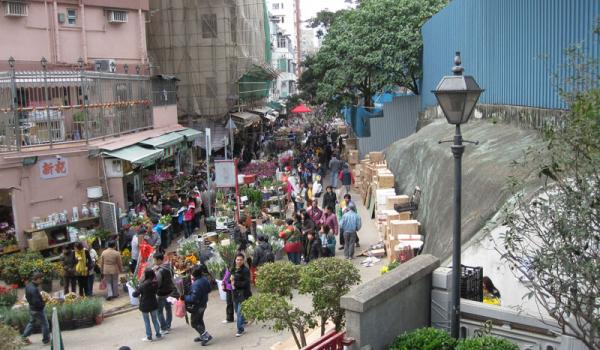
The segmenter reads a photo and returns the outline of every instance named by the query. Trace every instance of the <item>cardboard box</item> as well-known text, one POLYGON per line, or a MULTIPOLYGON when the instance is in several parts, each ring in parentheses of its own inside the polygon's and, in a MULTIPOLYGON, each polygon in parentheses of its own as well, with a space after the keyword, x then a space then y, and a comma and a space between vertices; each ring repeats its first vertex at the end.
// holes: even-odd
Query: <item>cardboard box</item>
POLYGON ((371 256, 374 256, 378 258, 381 258, 386 255, 385 249, 374 249, 376 250, 372 250, 369 252, 371 256))
POLYGON ((416 220, 391 220, 390 223, 390 231, 392 235, 404 234, 415 235, 419 234, 419 229, 420 223, 416 220))
POLYGON ((358 139, 353 137, 354 138, 349 138, 345 139, 346 147, 349 149, 356 150, 358 145, 358 139))
POLYGON ((380 187, 394 187, 395 183, 394 179, 394 175, 390 173, 389 174, 385 173, 387 174, 379 174, 378 177, 378 181, 380 185, 380 187))
POLYGON ((384 161, 384 157, 385 157, 383 152, 369 152, 369 159, 373 162, 379 162, 384 161))
POLYGON ((48 248, 49 244, 47 234, 43 231, 39 231, 34 233, 32 238, 28 240, 28 245, 29 249, 33 251, 37 251, 42 250, 48 248))
POLYGON ((353 149, 348 151, 348 162, 352 165, 354 165, 358 163, 359 162, 359 158, 358 151, 353 149))
POLYGON ((397 204, 408 204, 410 201, 410 197, 407 195, 396 195, 392 196, 388 196, 386 200, 386 205, 387 209, 394 209, 394 205, 397 204))
POLYGON ((412 215, 411 212, 407 211, 405 212, 398 213, 398 220, 410 220, 412 219, 412 215))

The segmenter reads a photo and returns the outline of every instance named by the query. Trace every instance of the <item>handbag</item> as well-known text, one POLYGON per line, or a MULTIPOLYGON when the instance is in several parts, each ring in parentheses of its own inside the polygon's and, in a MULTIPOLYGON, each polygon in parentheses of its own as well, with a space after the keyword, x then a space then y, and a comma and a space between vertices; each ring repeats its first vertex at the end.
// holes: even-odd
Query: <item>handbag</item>
POLYGON ((181 318, 182 318, 185 316, 186 312, 186 308, 185 301, 178 299, 175 306, 175 316, 181 318))
POLYGON ((99 288, 101 290, 106 290, 107 288, 107 283, 105 279, 104 278, 100 281, 99 288))

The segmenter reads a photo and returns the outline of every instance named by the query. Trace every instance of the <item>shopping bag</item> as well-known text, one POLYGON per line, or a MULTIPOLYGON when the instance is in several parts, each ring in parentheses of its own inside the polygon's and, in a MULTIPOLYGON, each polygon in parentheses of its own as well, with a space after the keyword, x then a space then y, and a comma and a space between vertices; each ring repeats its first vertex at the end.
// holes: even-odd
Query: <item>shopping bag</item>
POLYGON ((100 283, 99 288, 101 290, 106 290, 107 288, 107 283, 105 279, 103 278, 100 283))
POLYGON ((185 303, 184 301, 179 299, 178 301, 177 299, 175 310, 175 316, 181 318, 182 318, 185 316, 186 312, 185 303))

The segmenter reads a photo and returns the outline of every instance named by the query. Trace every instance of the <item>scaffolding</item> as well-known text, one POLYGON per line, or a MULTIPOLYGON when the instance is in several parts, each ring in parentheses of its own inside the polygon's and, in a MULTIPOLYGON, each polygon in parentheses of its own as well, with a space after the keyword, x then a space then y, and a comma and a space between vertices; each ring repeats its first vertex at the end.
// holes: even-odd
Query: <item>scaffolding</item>
POLYGON ((268 30, 265 0, 151 0, 148 28, 148 49, 153 73, 174 74, 180 79, 178 86, 178 109, 181 122, 190 125, 200 117, 214 120, 223 118, 231 111, 243 109, 243 107, 263 103, 268 94, 271 80, 276 76, 276 72, 270 67, 270 36, 268 30))

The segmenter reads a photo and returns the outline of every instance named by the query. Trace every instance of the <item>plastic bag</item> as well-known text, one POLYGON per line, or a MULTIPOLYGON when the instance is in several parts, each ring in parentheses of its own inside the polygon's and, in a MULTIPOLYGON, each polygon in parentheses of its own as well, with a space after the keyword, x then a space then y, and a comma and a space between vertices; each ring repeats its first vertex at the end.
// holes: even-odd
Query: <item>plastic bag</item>
POLYGON ((179 299, 180 300, 177 300, 175 307, 175 316, 181 318, 182 318, 185 316, 186 312, 185 303, 184 301, 179 299))
POLYGON ((99 285, 99 289, 102 290, 106 290, 107 288, 107 283, 105 279, 103 278, 100 283, 99 285))

